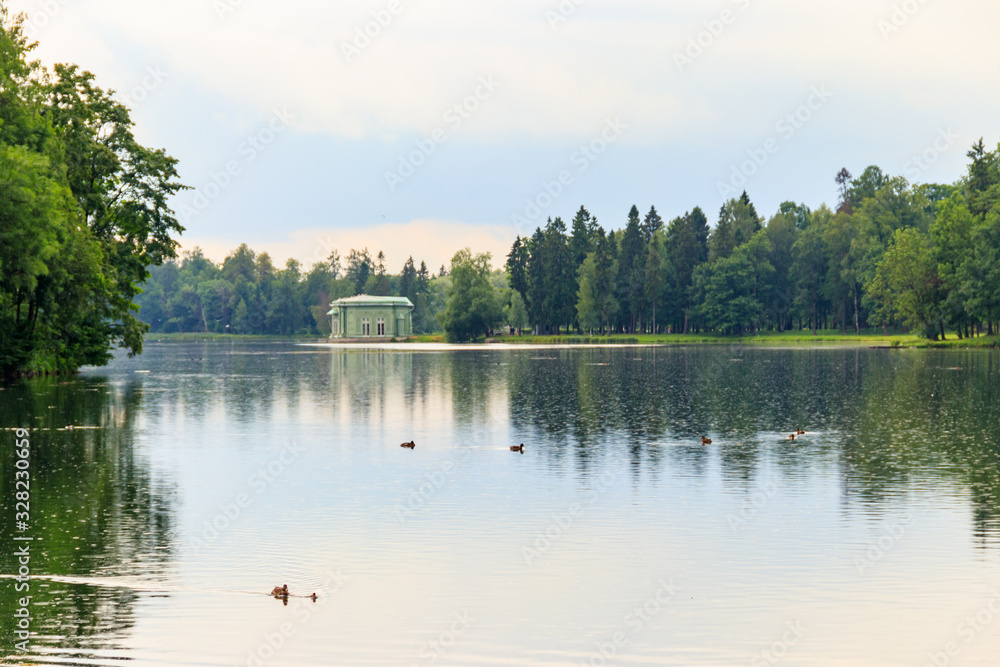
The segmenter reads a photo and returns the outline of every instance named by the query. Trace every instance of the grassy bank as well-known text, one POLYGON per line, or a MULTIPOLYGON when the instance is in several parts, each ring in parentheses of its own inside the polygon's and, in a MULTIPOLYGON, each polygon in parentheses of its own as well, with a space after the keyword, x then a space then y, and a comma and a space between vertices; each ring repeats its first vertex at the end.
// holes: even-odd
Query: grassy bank
MULTIPOLYGON (((945 341, 932 341, 910 334, 897 333, 883 334, 841 334, 838 330, 817 332, 816 336, 809 332, 770 332, 754 336, 727 336, 707 334, 618 334, 609 336, 545 335, 502 336, 488 339, 488 343, 556 345, 691 345, 695 344, 740 345, 821 344, 879 347, 924 348, 1000 348, 1000 336, 960 339, 952 332, 945 341)), ((176 333, 172 334, 147 334, 145 341, 263 341, 326 342, 326 338, 314 335, 288 336, 233 335, 205 333, 176 333)), ((445 343, 444 334, 425 334, 408 338, 405 343, 445 343)))
POLYGON ((279 341, 313 342, 326 339, 322 336, 312 335, 279 336, 275 335, 246 335, 195 332, 191 333, 149 333, 144 336, 146 342, 159 341, 279 341))
POLYGON ((932 341, 910 334, 895 333, 886 335, 878 334, 843 334, 835 330, 817 332, 816 336, 809 332, 770 332, 753 336, 727 336, 707 334, 647 334, 600 336, 593 337, 572 335, 548 336, 507 336, 490 339, 489 342, 536 344, 622 344, 663 345, 715 344, 720 345, 816 344, 857 345, 875 347, 951 348, 1000 347, 1000 336, 984 337, 961 340, 953 333, 944 341, 932 341))

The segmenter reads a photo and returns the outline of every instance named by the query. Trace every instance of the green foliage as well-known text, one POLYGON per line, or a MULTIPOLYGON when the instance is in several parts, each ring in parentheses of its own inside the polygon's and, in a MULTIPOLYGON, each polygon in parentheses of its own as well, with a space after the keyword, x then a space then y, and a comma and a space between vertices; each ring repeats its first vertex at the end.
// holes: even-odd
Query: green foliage
POLYGON ((502 304, 498 290, 490 283, 490 253, 474 254, 467 248, 456 253, 452 260, 450 273, 451 283, 448 293, 448 300, 444 310, 438 317, 449 342, 466 342, 478 336, 486 336, 503 318, 502 304))
POLYGON ((176 161, 161 150, 142 147, 134 138, 128 110, 95 84, 93 75, 73 65, 56 65, 51 73, 26 59, 33 46, 23 36, 23 16, 10 18, 5 7, 0 11, 0 189, 0 375, 70 372, 85 364, 104 365, 116 344, 132 354, 140 353, 146 325, 137 318, 135 300, 148 269, 175 256, 177 234, 183 231, 166 202, 184 187, 177 182, 176 161))
MULTIPOLYGON (((267 253, 258 254, 243 243, 218 266, 204 256, 198 247, 184 255, 182 259, 154 267, 141 295, 137 299, 142 317, 154 333, 203 333, 253 335, 330 335, 329 312, 331 301, 358 294, 355 278, 341 275, 338 252, 333 251, 327 260, 315 263, 305 274, 298 261, 289 258, 282 270, 276 269, 267 253)), ((431 278, 423 261, 417 270, 411 257, 407 259, 399 276, 390 275, 375 263, 363 289, 378 288, 383 295, 408 297, 414 305, 413 322, 415 334, 434 330, 435 314, 444 308, 443 283, 449 282, 448 278, 431 278)), ((352 250, 349 257, 363 259, 368 252, 352 250)))
POLYGON ((884 321, 897 314, 910 326, 929 338, 936 339, 942 315, 941 292, 941 282, 933 256, 933 250, 929 239, 911 227, 897 230, 890 245, 872 278, 866 283, 866 288, 877 305, 877 312, 884 321))
POLYGON ((515 290, 510 290, 510 295, 508 304, 504 308, 504 322, 518 333, 519 333, 529 325, 529 320, 525 303, 520 293, 515 290))
POLYGON ((745 191, 739 199, 730 199, 721 207, 718 222, 709 239, 710 259, 728 258, 738 246, 750 240, 761 228, 761 220, 745 191))
POLYGON ((771 248, 765 232, 761 230, 747 243, 736 248, 732 255, 701 265, 695 272, 693 288, 698 297, 700 316, 709 327, 728 333, 740 334, 748 330, 755 331, 760 323, 768 296, 768 286, 775 270, 767 258, 771 248))

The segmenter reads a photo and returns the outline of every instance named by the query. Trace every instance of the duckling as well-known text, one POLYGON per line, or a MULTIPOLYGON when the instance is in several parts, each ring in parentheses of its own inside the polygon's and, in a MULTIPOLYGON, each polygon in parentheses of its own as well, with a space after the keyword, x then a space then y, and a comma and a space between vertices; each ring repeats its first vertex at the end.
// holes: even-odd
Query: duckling
POLYGON ((405 442, 400 445, 403 448, 415 449, 415 444, 414 440, 409 442, 405 442))
POLYGON ((289 594, 287 583, 281 587, 276 586, 271 592, 271 595, 277 598, 287 598, 289 594))
POLYGON ((520 452, 522 455, 524 452, 524 445, 522 442, 520 445, 516 446, 510 446, 510 451, 515 452, 520 452))
POLYGON ((701 440, 702 445, 708 445, 712 444, 712 440, 706 437, 702 437, 701 440))
POLYGON ((805 431, 800 428, 798 428, 796 432, 797 435, 802 435, 806 433, 805 431))
POLYGON ((796 435, 798 434, 793 433, 788 436, 788 440, 793 441, 796 439, 796 435))

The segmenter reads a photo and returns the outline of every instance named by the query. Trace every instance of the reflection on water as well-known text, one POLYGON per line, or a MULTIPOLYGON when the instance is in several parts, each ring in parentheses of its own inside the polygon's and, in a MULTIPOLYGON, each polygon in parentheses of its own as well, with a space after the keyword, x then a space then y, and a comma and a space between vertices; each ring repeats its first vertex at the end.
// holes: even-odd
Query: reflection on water
MULTIPOLYGON (((0 389, 0 428, 31 427, 32 661, 69 663, 262 664, 654 664, 699 665, 766 664, 780 652, 782 664, 922 664, 952 643, 961 650, 949 664, 987 664, 1000 648, 1000 624, 961 625, 990 606, 1000 568, 1000 428, 996 353, 850 349, 670 348, 325 348, 276 343, 148 343, 146 354, 65 382, 45 380, 0 389), (275 601, 265 593, 284 583, 303 598, 275 601)), ((0 554, 0 655, 14 663, 15 593, 13 431, 3 430, 0 451, 0 554)))
MULTIPOLYGON (((135 420, 143 402, 141 386, 79 379, 67 382, 47 380, 6 388, 0 394, 0 412, 4 428, 30 427, 31 460, 30 534, 34 539, 30 549, 31 572, 89 576, 118 575, 143 576, 152 580, 169 578, 172 567, 171 507, 177 502, 171 484, 157 479, 146 462, 137 460, 134 445, 135 420), (67 431, 66 425, 85 425, 93 428, 67 431)), ((86 655, 95 650, 118 647, 135 623, 136 594, 127 588, 102 588, 41 579, 32 585, 32 629, 39 634, 39 644, 65 658, 86 655)), ((2 573, 17 574, 18 566, 15 552, 15 521, 13 431, 4 431, 0 488, 3 512, 0 530, 3 557, 2 573)), ((10 642, 2 651, 13 649, 16 601, 15 582, 9 579, 0 583, 5 593, 0 598, 0 635, 10 642)))

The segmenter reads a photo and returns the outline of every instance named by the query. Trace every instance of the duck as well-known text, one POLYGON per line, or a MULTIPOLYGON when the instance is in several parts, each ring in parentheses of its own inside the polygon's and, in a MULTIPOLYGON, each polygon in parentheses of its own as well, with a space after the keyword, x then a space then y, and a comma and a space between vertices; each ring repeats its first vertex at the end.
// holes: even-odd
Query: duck
POLYGON ((415 444, 414 440, 409 442, 405 442, 400 445, 400 447, 405 448, 413 449, 415 448, 415 444))
POLYGON ((271 591, 271 595, 277 598, 287 598, 289 594, 287 583, 281 587, 277 586, 271 591))
POLYGON ((316 601, 318 596, 317 595, 314 591, 310 596, 306 596, 314 602, 316 601))
POLYGON ((795 433, 788 435, 788 440, 793 441, 796 439, 796 433, 795 433))
POLYGON ((702 445, 708 445, 712 444, 712 440, 706 437, 702 437, 701 440, 702 445))
POLYGON ((516 446, 510 446, 510 451, 515 452, 520 452, 522 455, 524 452, 524 445, 522 442, 520 445, 516 446))
POLYGON ((797 435, 802 435, 806 433, 805 431, 800 428, 798 428, 796 432, 797 435))

